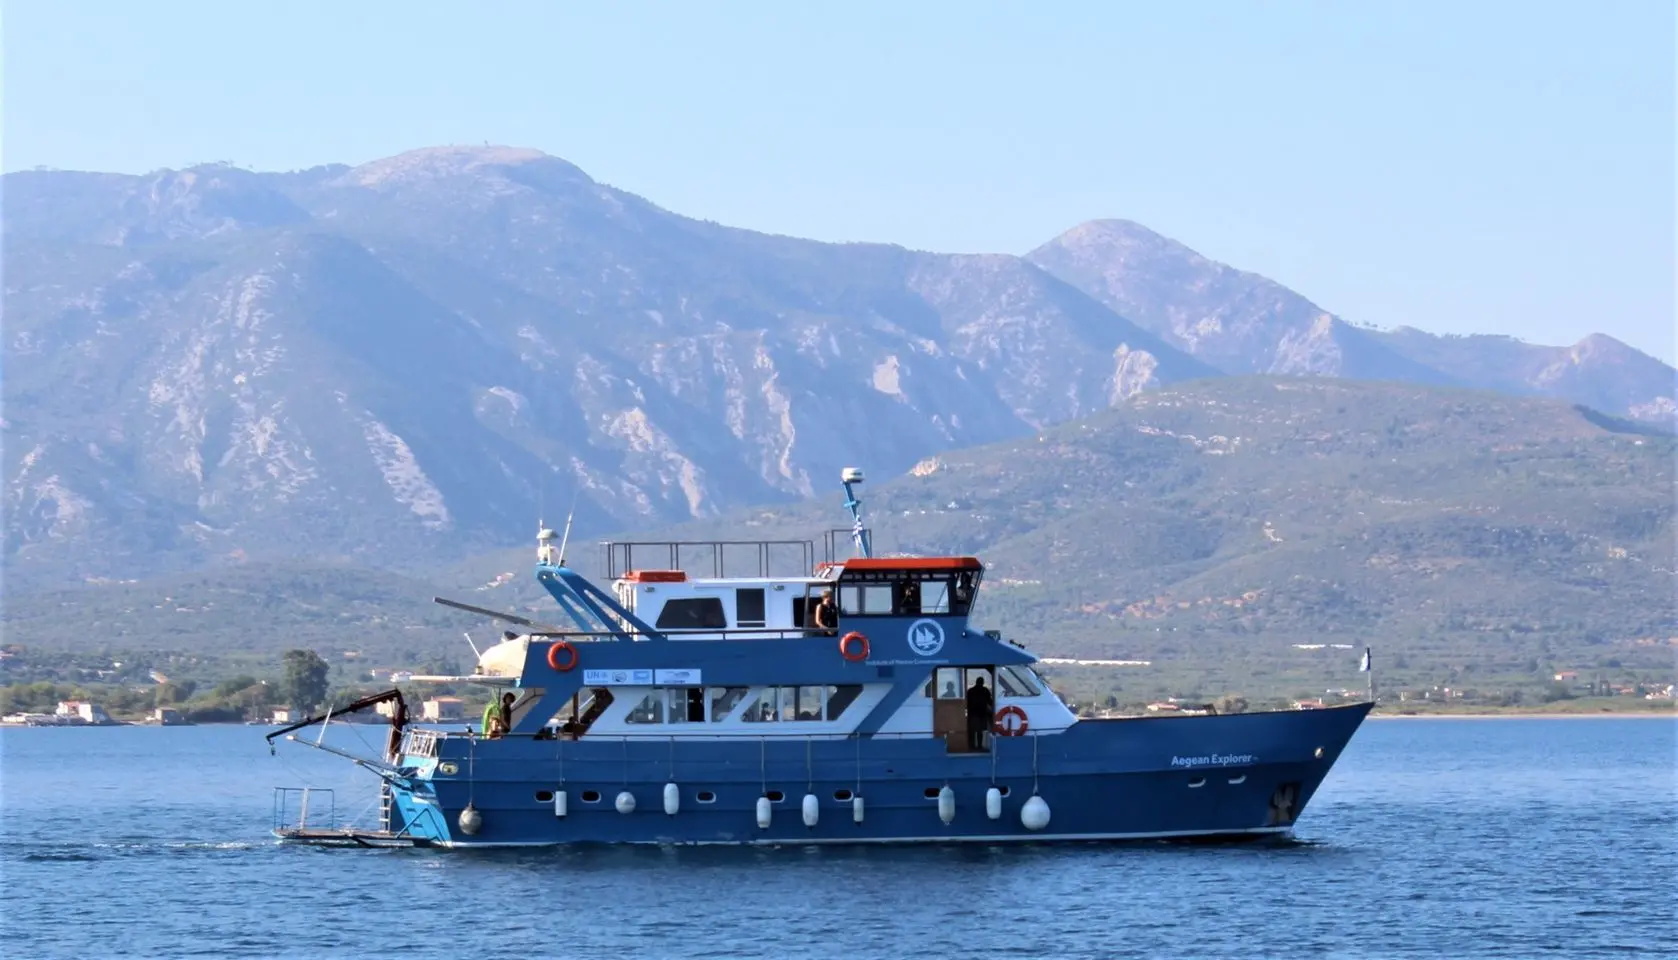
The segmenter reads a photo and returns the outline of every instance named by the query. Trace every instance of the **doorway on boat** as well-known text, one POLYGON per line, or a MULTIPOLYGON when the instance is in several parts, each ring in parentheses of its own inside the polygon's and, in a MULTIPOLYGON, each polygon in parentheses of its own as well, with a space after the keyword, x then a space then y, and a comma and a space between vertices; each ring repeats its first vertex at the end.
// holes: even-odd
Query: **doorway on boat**
POLYGON ((945 741, 947 752, 954 754, 988 754, 991 746, 991 726, 994 709, 995 676, 993 668, 984 666, 937 667, 926 688, 926 695, 933 699, 933 735, 945 741))

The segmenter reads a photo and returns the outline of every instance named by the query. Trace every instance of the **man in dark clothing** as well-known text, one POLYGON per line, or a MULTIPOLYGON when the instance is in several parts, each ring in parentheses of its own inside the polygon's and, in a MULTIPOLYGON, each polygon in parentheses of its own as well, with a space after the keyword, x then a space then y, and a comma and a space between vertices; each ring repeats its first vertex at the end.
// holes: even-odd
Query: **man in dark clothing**
POLYGON ((967 692, 967 710, 968 744, 970 750, 981 751, 985 749, 985 734, 991 727, 993 721, 994 703, 991 691, 986 687, 984 677, 976 677, 973 685, 967 692))
POLYGON ((836 632, 837 626, 837 609, 833 599, 832 589, 825 589, 814 609, 813 614, 816 627, 821 630, 831 632, 836 632))

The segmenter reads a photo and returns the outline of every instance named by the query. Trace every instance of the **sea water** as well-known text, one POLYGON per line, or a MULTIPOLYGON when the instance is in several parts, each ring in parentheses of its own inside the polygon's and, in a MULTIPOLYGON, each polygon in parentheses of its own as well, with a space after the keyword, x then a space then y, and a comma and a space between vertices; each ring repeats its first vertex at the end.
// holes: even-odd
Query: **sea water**
MULTIPOLYGON (((338 819, 374 812, 376 780, 330 755, 285 742, 271 757, 259 726, 10 729, 0 732, 0 957, 506 958, 553 957, 993 958, 998 957, 1678 957, 1678 787, 1674 780, 1676 722, 1670 719, 1397 719, 1366 722, 1299 823, 1295 842, 1257 846, 1140 845, 590 849, 492 852, 332 849, 276 845, 269 836, 273 785, 331 786, 338 819)), ((385 728, 333 726, 327 742, 377 755, 385 728)))

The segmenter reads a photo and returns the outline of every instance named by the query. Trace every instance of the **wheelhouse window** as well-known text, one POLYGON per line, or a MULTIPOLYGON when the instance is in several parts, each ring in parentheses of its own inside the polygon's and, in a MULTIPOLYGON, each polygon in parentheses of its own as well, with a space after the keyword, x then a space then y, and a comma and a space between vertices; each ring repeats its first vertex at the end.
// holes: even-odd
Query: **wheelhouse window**
POLYGON ((966 615, 970 610, 980 578, 979 569, 870 569, 846 569, 841 576, 838 594, 841 616, 927 616, 966 615))
POLYGON ((736 590, 736 625, 741 628, 761 628, 766 625, 765 602, 765 590, 761 588, 741 588, 736 590))
POLYGON ((660 612, 654 627, 660 630, 681 630, 726 629, 728 624, 721 597, 693 597, 689 598, 673 598, 667 601, 660 612))
POLYGON ((997 670, 996 681, 1000 694, 1006 698, 1026 698, 1040 695, 1041 688, 1032 672, 1022 667, 1006 666, 997 670))

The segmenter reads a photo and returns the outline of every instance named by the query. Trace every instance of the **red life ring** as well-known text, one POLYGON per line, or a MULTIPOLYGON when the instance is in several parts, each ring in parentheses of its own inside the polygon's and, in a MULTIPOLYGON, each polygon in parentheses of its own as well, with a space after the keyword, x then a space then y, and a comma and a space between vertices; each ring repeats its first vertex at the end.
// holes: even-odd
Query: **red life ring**
POLYGON ((996 735, 1013 737, 1024 735, 1029 728, 1029 724, 1027 714, 1020 706, 1009 705, 1003 707, 996 712, 993 725, 993 731, 996 735), (1010 727, 1007 722, 1008 718, 1017 718, 1017 726, 1010 727))
POLYGON ((866 660, 869 655, 870 649, 869 641, 865 635, 857 631, 851 631, 843 636, 839 642, 839 651, 844 659, 851 662, 860 662, 866 660), (857 646, 853 651, 853 642, 857 646))
POLYGON ((579 654, 576 648, 566 640, 558 640, 551 644, 546 657, 548 665, 553 669, 559 672, 567 672, 571 670, 578 664, 579 654), (562 662, 559 657, 563 652, 568 657, 562 662))

